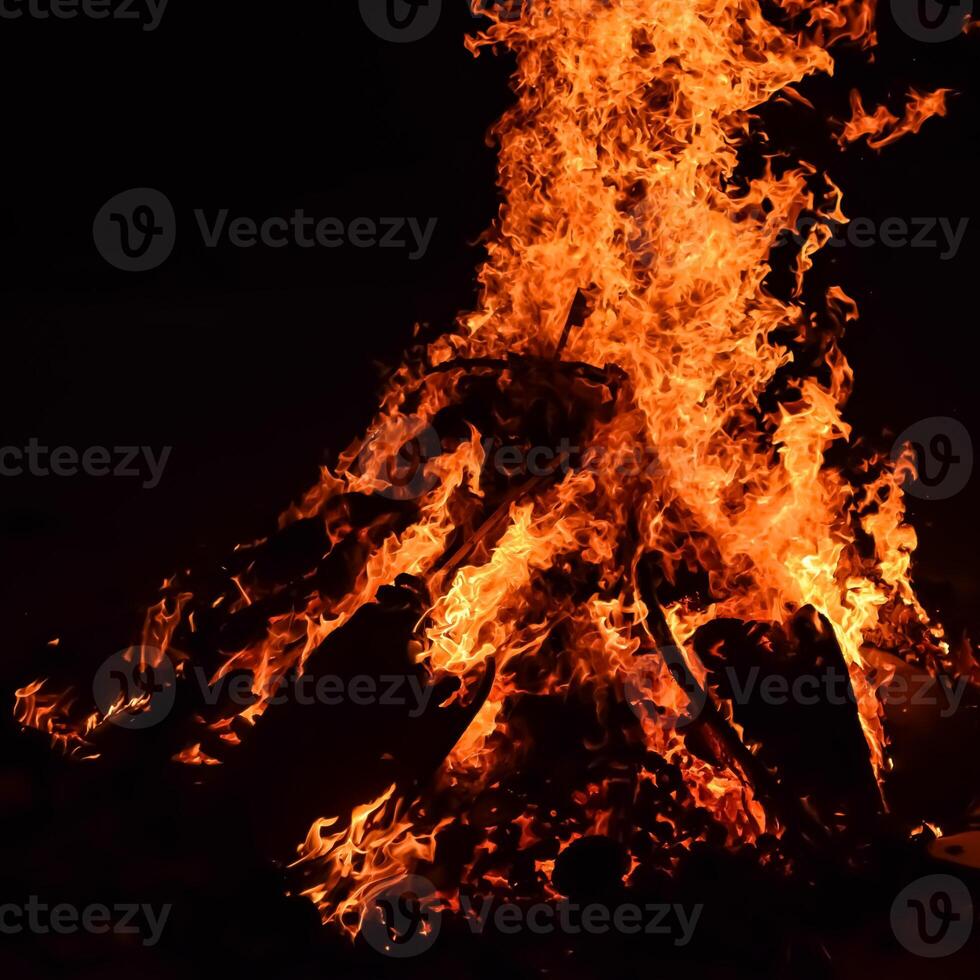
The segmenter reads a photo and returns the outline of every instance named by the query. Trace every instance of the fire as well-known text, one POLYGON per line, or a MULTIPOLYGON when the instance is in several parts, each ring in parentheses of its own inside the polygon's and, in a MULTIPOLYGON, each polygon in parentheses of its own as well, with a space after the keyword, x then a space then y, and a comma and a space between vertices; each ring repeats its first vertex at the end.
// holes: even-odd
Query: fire
POLYGON ((884 106, 878 106, 873 113, 868 113, 864 108, 860 93, 855 89, 851 94, 852 119, 846 124, 840 137, 841 145, 854 142, 867 135, 867 146, 879 151, 910 133, 918 133, 926 121, 935 116, 945 116, 948 110, 947 99, 952 90, 940 89, 930 93, 917 92, 913 89, 909 94, 909 99, 901 119, 893 114, 884 106))
MULTIPOLYGON (((841 192, 828 181, 818 198, 806 163, 777 170, 772 160, 755 179, 738 178, 738 147, 753 137, 753 110, 814 72, 833 70, 829 46, 842 39, 872 45, 873 3, 783 4, 806 28, 793 33, 767 21, 756 4, 571 0, 494 23, 470 48, 504 45, 517 53, 516 104, 496 128, 504 206, 489 239, 479 307, 428 352, 434 366, 462 357, 549 356, 558 342, 571 296, 586 284, 592 313, 571 337, 563 357, 595 365, 615 365, 627 375, 628 398, 595 442, 608 449, 638 442, 656 448, 657 467, 628 479, 600 462, 592 479, 565 480, 537 511, 528 503, 512 510, 509 525, 485 561, 465 570, 433 602, 421 658, 436 674, 467 674, 493 656, 499 672, 489 695, 444 766, 442 781, 452 786, 492 783, 506 767, 507 724, 501 709, 517 688, 502 670, 568 616, 580 679, 626 679, 644 638, 645 613, 633 581, 593 596, 584 607, 536 609, 526 593, 535 568, 559 567, 570 553, 595 563, 599 579, 614 580, 624 528, 636 521, 639 552, 658 554, 668 579, 687 565, 707 571, 713 602, 676 602, 665 610, 674 638, 686 644, 700 625, 721 616, 776 622, 807 604, 830 620, 850 668, 874 768, 884 767, 885 738, 862 644, 891 599, 916 604, 908 576, 915 535, 905 525, 897 479, 886 472, 864 498, 825 460, 830 447, 851 434, 841 415, 852 378, 834 334, 823 337, 809 366, 799 365, 794 348, 812 339, 815 324, 798 302, 805 273, 825 238, 807 240, 796 261, 796 295, 780 299, 764 286, 776 237, 807 210, 845 221, 841 192), (793 396, 766 403, 777 377, 790 370, 797 379, 793 396), (856 540, 858 527, 876 541, 873 560, 860 554, 856 540)), ((680 737, 644 720, 647 743, 680 767, 696 801, 718 815, 734 838, 751 839, 774 823, 737 772, 721 771, 691 756, 680 737)), ((944 92, 910 102, 904 121, 879 114, 873 124, 850 123, 845 138, 891 130, 882 146, 945 110, 944 92)), ((330 891, 350 876, 330 852, 317 851, 327 884, 310 891, 331 918, 330 891)), ((839 330, 857 315, 854 302, 837 288, 827 298, 839 330)), ((664 669, 654 701, 684 702, 664 669)), ((570 682, 554 675, 541 688, 557 694, 570 682)), ((393 811, 382 820, 381 842, 399 822, 393 811)), ((609 820, 598 814, 588 830, 609 833, 609 820)))
MULTIPOLYGON (((845 222, 843 192, 810 165, 770 151, 757 111, 772 99, 809 106, 795 87, 813 74, 833 72, 834 45, 874 46, 874 0, 780 0, 773 16, 753 0, 565 0, 492 14, 491 26, 467 42, 473 53, 500 46, 516 55, 515 103, 495 128, 503 205, 487 240, 477 308, 392 377, 373 425, 281 521, 321 520, 332 550, 347 546, 361 560, 350 587, 334 595, 311 584, 297 607, 268 615, 263 637, 229 653, 213 679, 250 669, 257 701, 240 716, 258 725, 279 679, 304 669, 315 651, 401 575, 424 583, 427 607, 412 646, 434 683, 459 682, 449 700, 472 709, 472 718, 430 787, 415 795, 394 784, 347 816, 323 818, 312 826, 295 864, 325 919, 353 933, 379 890, 435 860, 440 831, 455 820, 467 825, 466 805, 502 787, 526 759, 530 744, 512 710, 522 697, 580 700, 603 722, 623 699, 657 704, 633 733, 663 767, 613 770, 569 793, 567 813, 530 803, 513 818, 540 893, 553 895, 554 860, 576 840, 598 833, 630 845, 638 836, 662 849, 667 867, 698 835, 684 830, 683 812, 700 809, 732 845, 784 834, 784 819, 746 753, 715 731, 714 763, 691 749, 683 730, 663 723, 688 711, 690 701, 662 652, 676 643, 684 670, 703 683, 706 672, 692 648, 697 629, 719 618, 778 625, 809 606, 818 631, 828 624, 848 666, 874 774, 885 772, 887 742, 865 644, 886 633, 899 655, 910 655, 917 635, 895 623, 929 624, 910 583, 915 534, 906 524, 900 488, 907 461, 866 460, 868 480, 858 487, 828 458, 852 436, 842 412, 853 379, 839 341, 858 308, 840 288, 830 288, 821 311, 803 305, 805 276, 830 233, 818 224, 791 260, 789 290, 770 285, 776 249, 805 213, 845 222), (574 381, 598 405, 579 457, 501 494, 490 487, 480 430, 440 439, 439 451, 410 471, 413 518, 402 526, 384 511, 364 525, 350 519, 349 497, 393 495, 393 461, 407 444, 423 445, 470 375, 499 377, 504 392, 516 391, 546 365, 578 365, 574 381), (667 792, 676 770, 681 784, 651 825, 636 817, 652 792, 667 792), (643 582, 647 564, 655 564, 670 597, 661 608, 643 582), (578 289, 588 302, 581 324, 562 334, 578 289), (768 150, 754 170, 741 151, 759 146, 768 150)), ((913 95, 901 120, 882 107, 868 116, 857 93, 840 144, 864 137, 877 150, 946 111, 946 91, 913 95)), ((18 719, 79 747, 104 720, 94 715, 65 736, 67 706, 38 683, 18 691, 18 719)), ((457 879, 439 883, 445 901, 452 905, 462 884, 505 891, 516 883, 492 833, 486 832, 457 879)), ((188 600, 152 611, 145 644, 167 650, 188 600)), ((244 574, 206 605, 232 615, 264 598, 244 574)), ((195 742, 177 760, 205 767, 219 762, 195 742)), ((226 719, 211 726, 229 752, 240 740, 226 719)))
POLYGON ((202 751, 200 743, 195 743, 174 756, 172 760, 178 762, 188 765, 201 766, 212 766, 221 764, 220 760, 214 758, 202 751))

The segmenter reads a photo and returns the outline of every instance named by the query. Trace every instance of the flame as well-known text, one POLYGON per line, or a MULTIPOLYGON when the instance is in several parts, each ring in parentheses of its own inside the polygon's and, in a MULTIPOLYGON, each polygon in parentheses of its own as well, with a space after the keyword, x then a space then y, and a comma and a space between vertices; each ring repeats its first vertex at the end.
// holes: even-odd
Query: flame
MULTIPOLYGON (((537 607, 527 595, 537 571, 560 567, 572 552, 595 564, 598 579, 614 580, 623 528, 636 521, 642 551, 659 555, 668 578, 690 565, 707 570, 713 601, 699 607, 678 601, 665 611, 674 637, 686 644, 700 625, 720 616, 778 622, 807 604, 829 620, 850 669, 873 766, 880 774, 885 764, 885 737, 863 644, 891 600, 918 607, 909 578, 915 535, 905 524, 898 479, 879 459, 880 481, 860 494, 826 459, 831 447, 851 436, 842 414, 852 375, 837 342, 844 323, 857 319, 856 304, 836 286, 826 296, 836 332, 823 338, 809 365, 797 361, 799 346, 816 331, 800 303, 804 278, 828 235, 821 228, 800 248, 791 297, 779 298, 765 286, 777 237, 807 209, 844 221, 843 193, 829 181, 815 194, 809 164, 777 168, 771 159, 754 179, 736 180, 739 147, 754 136, 754 110, 782 92, 807 105, 792 87, 811 74, 834 69, 828 48, 841 39, 873 45, 873 3, 815 4, 790 0, 781 6, 803 29, 777 28, 754 3, 571 0, 498 20, 469 47, 506 46, 517 54, 516 104, 497 126, 503 207, 488 240, 479 307, 428 350, 431 364, 517 353, 547 357, 558 342, 571 295, 587 283, 592 314, 571 337, 565 357, 596 365, 614 364, 627 375, 628 400, 595 441, 610 450, 639 441, 656 449, 657 468, 630 479, 600 463, 591 477, 565 481, 541 506, 512 507, 509 525, 484 563, 463 570, 434 601, 420 657, 436 674, 470 675, 492 657, 499 668, 492 690, 446 762, 440 779, 455 788, 491 785, 514 760, 502 708, 520 690, 505 666, 541 644, 559 616, 569 617, 579 678, 629 678, 642 644, 645 612, 635 594, 594 595, 583 608, 537 607), (794 393, 773 405, 765 396, 787 370, 797 379, 794 393), (858 549, 858 531, 875 541, 872 560, 858 549)), ((642 725, 649 746, 679 764, 692 798, 716 815, 734 840, 778 829, 737 771, 723 771, 691 756, 681 739, 647 717, 642 725)), ((945 111, 945 89, 927 96, 914 93, 902 121, 881 112, 862 123, 859 99, 844 140, 889 133, 869 145, 884 146, 945 111)), ((330 892, 352 872, 320 848, 322 908, 331 917, 330 892)), ((647 694, 660 705, 683 700, 665 669, 647 694)), ((388 799, 380 803, 379 844, 403 828, 388 799)), ((569 684, 556 669, 536 690, 553 694, 569 684)), ((608 815, 596 813, 587 831, 610 832, 608 815)))
MULTIPOLYGON (((466 42, 473 53, 504 47, 516 55, 515 103, 495 128, 503 205, 487 239, 477 307, 390 378, 377 419, 280 521, 322 520, 332 549, 347 545, 364 558, 349 589, 333 596, 311 584, 298 608, 269 616, 262 638, 228 654, 212 679, 249 669, 257 701, 239 717, 257 724, 281 677, 304 669, 315 649, 402 574, 423 582, 428 601, 414 647, 432 682, 459 681, 451 700, 473 715, 427 791, 414 798, 394 784, 350 813, 316 821, 293 866, 311 881, 304 890, 329 921, 353 935, 378 890, 435 860, 437 835, 454 818, 466 824, 466 804, 499 790, 524 761, 529 747, 510 709, 523 697, 583 698, 601 720, 625 694, 680 717, 689 701, 665 662, 639 578, 641 562, 652 557, 670 586, 695 569, 706 585, 664 605, 665 627, 697 679, 705 675, 690 643, 699 627, 720 617, 779 624, 808 605, 830 625, 850 672, 873 771, 886 771, 886 739, 865 643, 885 632, 905 655, 915 642, 902 623, 932 630, 910 583, 915 534, 906 524, 900 488, 909 460, 867 459, 868 480, 858 487, 830 458, 852 435, 842 415, 853 377, 838 343, 858 307, 838 286, 828 289, 822 311, 804 307, 806 276, 831 232, 818 223, 792 258, 787 290, 770 284, 777 248, 805 211, 845 222, 844 192, 809 164, 771 153, 752 171, 740 151, 768 144, 757 113, 771 99, 812 110, 796 86, 813 74, 833 74, 835 44, 874 47, 874 0, 778 0, 767 16, 755 0, 564 0, 493 8, 488 29, 466 42), (468 363, 476 371, 520 357, 553 360, 562 338, 562 358, 604 371, 603 396, 616 410, 595 423, 580 465, 525 487, 487 516, 482 434, 445 441, 425 463, 408 525, 383 516, 357 527, 344 501, 393 491, 392 461, 408 442, 424 443, 440 412, 453 405, 468 363), (562 329, 577 289, 587 293, 588 315, 566 338, 562 329)), ((641 714, 638 736, 665 768, 611 771, 570 793, 566 812, 531 806, 515 820, 542 893, 555 895, 550 879, 558 855, 578 839, 597 833, 628 843, 638 832, 636 813, 653 792, 671 790, 675 804, 638 829, 664 851, 668 865, 702 833, 685 830, 681 810, 702 809, 733 845, 784 832, 779 817, 760 797, 742 761, 721 754, 715 764, 692 752, 683 734, 655 713, 641 714)), ((901 120, 882 106, 868 116, 857 93, 839 141, 882 148, 946 111, 946 90, 912 94, 901 120)), ((102 720, 96 716, 64 735, 66 703, 37 682, 18 692, 17 720, 81 745, 102 720)), ((512 887, 511 870, 488 833, 462 869, 461 882, 496 890, 512 887)), ((261 599, 246 571, 207 604, 234 614, 261 599)), ((168 650, 185 603, 152 612, 143 644, 168 650)), ((175 758, 198 766, 220 762, 195 743, 175 758)), ((239 739, 227 719, 209 727, 230 752, 239 739)), ((451 905, 461 881, 441 887, 451 905)))
POLYGON ((867 135, 867 146, 878 151, 911 133, 918 133, 926 121, 935 116, 946 116, 948 111, 948 97, 952 90, 941 88, 929 93, 921 92, 912 89, 902 117, 895 116, 883 104, 870 113, 865 110, 860 93, 855 89, 850 94, 852 117, 845 125, 839 139, 841 145, 852 143, 867 135))
POLYGON ((178 762, 189 765, 202 766, 209 766, 220 765, 221 761, 208 755, 208 754, 202 751, 200 743, 195 744, 183 750, 175 755, 172 760, 178 762))

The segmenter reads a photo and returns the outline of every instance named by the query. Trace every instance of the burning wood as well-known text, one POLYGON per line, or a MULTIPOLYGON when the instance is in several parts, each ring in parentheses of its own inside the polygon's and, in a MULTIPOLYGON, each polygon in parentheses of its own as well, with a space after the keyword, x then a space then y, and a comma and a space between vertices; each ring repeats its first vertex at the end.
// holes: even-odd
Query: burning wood
MULTIPOLYGON (((817 232, 793 258, 785 296, 768 283, 779 237, 805 210, 842 219, 841 192, 802 161, 749 165, 758 106, 812 74, 830 70, 835 43, 872 44, 870 2, 782 2, 768 19, 756 4, 565 0, 498 19, 470 47, 506 46, 517 54, 516 105, 497 126, 504 207, 488 243, 478 308, 392 375, 373 425, 283 518, 277 535, 239 550, 222 575, 171 583, 167 596, 195 596, 157 607, 148 634, 165 654, 175 644, 214 680, 245 676, 254 696, 248 707, 192 705, 201 721, 177 757, 224 780, 284 795, 282 835, 312 824, 292 871, 326 921, 354 935, 379 891, 405 875, 426 874, 451 906, 462 889, 553 897, 588 880, 634 885, 670 875, 698 842, 751 854, 762 867, 788 872, 827 856, 844 864, 881 819, 888 744, 867 644, 885 637, 904 663, 927 647, 941 670, 949 651, 916 599, 909 574, 915 535, 905 523, 900 487, 907 462, 865 458, 862 484, 830 460, 851 435, 841 413, 852 379, 838 340, 856 305, 837 288, 829 291, 825 321, 802 307, 803 281, 822 242, 817 232), (387 763, 345 815, 316 813, 331 802, 328 788, 295 798, 309 760, 294 748, 335 739, 328 714, 271 703, 282 678, 322 676, 373 658, 395 662, 439 690, 440 713, 416 727, 417 738, 382 753, 387 763), (776 716, 725 684, 768 659, 787 677, 835 667, 850 694, 844 710, 776 716), (820 773, 805 730, 833 756, 820 773), (272 744, 276 774, 256 760, 272 744), (692 698, 701 702, 697 721, 687 726, 692 698)), ((71 724, 35 684, 21 690, 18 718, 67 740, 71 724)), ((98 712, 75 726, 75 747, 110 735, 98 712)), ((910 132, 946 104, 919 100, 910 132)), ((851 124, 848 136, 883 132, 882 118, 851 124)))

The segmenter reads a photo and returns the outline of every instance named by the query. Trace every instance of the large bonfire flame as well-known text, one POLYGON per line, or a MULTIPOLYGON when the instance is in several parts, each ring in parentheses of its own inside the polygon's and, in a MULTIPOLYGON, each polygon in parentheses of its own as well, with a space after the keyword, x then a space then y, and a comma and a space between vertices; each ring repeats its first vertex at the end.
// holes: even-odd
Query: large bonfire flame
MULTIPOLYGON (((888 771, 887 739, 876 689, 888 675, 870 662, 873 647, 908 661, 942 663, 948 650, 913 594, 909 570, 916 535, 905 523, 900 487, 912 464, 865 455, 857 464, 842 410, 852 378, 838 342, 857 305, 836 286, 816 304, 808 296, 806 274, 830 235, 826 223, 845 221, 842 192, 813 166, 770 149, 757 110, 775 101, 817 119, 796 85, 814 73, 833 73, 832 48, 872 49, 874 0, 777 0, 763 8, 754 0, 562 0, 489 14, 491 27, 468 43, 473 51, 500 45, 516 54, 515 104, 499 123, 501 212, 488 237, 477 308, 392 376, 373 425, 281 520, 282 528, 314 520, 327 529, 326 556, 353 570, 338 589, 309 574, 285 586, 264 585, 248 560, 220 595, 193 596, 176 580, 150 615, 142 648, 163 652, 185 669, 170 641, 200 628, 194 617, 249 614, 261 626, 245 641, 224 643, 216 676, 250 670, 257 702, 237 715, 210 722, 179 761, 214 764, 262 720, 278 680, 313 668, 328 639, 395 583, 410 583, 421 613, 408 648, 433 685, 449 685, 444 704, 466 711, 467 726, 433 778, 420 787, 394 783, 344 816, 318 820, 301 846, 295 871, 326 920, 353 934, 378 890, 422 868, 451 906, 462 888, 556 895, 551 875, 559 855, 583 836, 606 835, 630 855, 625 880, 651 864, 666 869, 694 840, 720 837, 734 848, 806 834, 806 820, 780 792, 780 776, 758 763, 698 649, 698 632, 720 620, 739 620, 774 657, 791 650, 801 621, 835 647, 851 679, 872 788, 888 771), (520 806, 506 814, 469 817, 475 802, 506 789, 532 753, 519 705, 543 697, 587 707, 600 734, 586 749, 588 764, 559 806, 512 793, 520 806), (502 446, 552 448, 540 472, 490 467, 486 457, 502 446), (469 829, 466 855, 451 872, 436 867, 440 836, 452 823, 469 829), (635 751, 608 762, 613 729, 635 751), (684 725, 698 692, 710 702, 697 725, 684 725), (808 234, 794 235, 802 219, 817 216, 808 234), (521 839, 503 848, 505 825, 521 839)), ((72 717, 69 699, 37 682, 19 692, 18 716, 84 756, 107 714, 72 717)), ((841 146, 864 137, 881 147, 945 110, 945 93, 910 93, 904 119, 882 107, 868 114, 855 92, 852 119, 828 127, 841 146)), ((139 711, 138 699, 113 710, 139 711)))

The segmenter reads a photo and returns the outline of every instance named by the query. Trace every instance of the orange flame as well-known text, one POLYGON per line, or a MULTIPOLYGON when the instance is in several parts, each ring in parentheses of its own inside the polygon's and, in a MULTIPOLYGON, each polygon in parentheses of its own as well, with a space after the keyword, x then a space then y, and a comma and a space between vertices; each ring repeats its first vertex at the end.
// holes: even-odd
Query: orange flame
MULTIPOLYGON (((770 157, 748 174, 739 151, 764 139, 756 111, 774 97, 809 106, 794 87, 810 75, 833 72, 833 44, 874 45, 874 0, 777 0, 778 18, 765 15, 756 0, 563 0, 492 14, 490 28, 467 43, 472 51, 504 46, 516 55, 515 103, 495 128, 503 206, 487 240, 478 307, 391 379, 375 423, 282 519, 283 525, 314 517, 324 520, 331 546, 353 535, 367 556, 350 591, 337 599, 311 589, 302 608, 269 618, 264 638, 228 656, 214 677, 251 669, 258 702, 240 714, 250 724, 261 718, 279 678, 302 669, 315 649, 401 574, 416 576, 429 588, 429 607, 417 638, 417 658, 437 681, 455 677, 463 683, 452 699, 467 703, 488 680, 486 695, 436 777, 433 792, 470 800, 520 765, 524 747, 507 709, 520 694, 564 697, 586 691, 598 716, 627 689, 679 715, 687 698, 657 654, 637 576, 640 559, 653 555, 669 583, 691 568, 705 572, 708 592, 666 605, 666 623, 696 677, 704 673, 690 645, 697 628, 719 617, 778 623, 808 604, 830 622, 849 668, 874 772, 886 769, 886 743, 873 674, 861 648, 899 610, 927 626, 909 577, 915 534, 905 523, 900 487, 904 466, 873 459, 876 479, 857 489, 827 457, 851 436, 842 414, 852 375, 838 342, 858 307, 838 286, 828 290, 825 323, 802 305, 805 276, 831 233, 818 224, 794 258, 788 296, 769 286, 774 250, 805 210, 844 221, 843 192, 808 164, 770 157), (587 287, 590 313, 568 339, 566 359, 616 369, 624 378, 612 420, 596 423, 584 466, 510 501, 456 568, 438 565, 460 531, 471 534, 482 505, 484 454, 477 431, 427 462, 415 520, 402 530, 379 521, 356 531, 345 518, 343 496, 389 491, 391 459, 454 400, 462 358, 553 357, 576 289, 587 287), (553 589, 550 580, 593 582, 589 596, 553 589), (656 465, 621 467, 636 449, 656 465)), ((433 859, 443 818, 391 787, 350 814, 316 821, 300 850, 297 867, 315 881, 304 890, 326 919, 353 933, 378 890, 433 859)), ((643 744, 679 770, 690 805, 704 807, 732 843, 782 831, 737 764, 709 764, 654 715, 641 718, 643 744)), ((518 819, 522 849, 550 834, 560 841, 553 854, 533 861, 545 893, 557 854, 588 833, 629 837, 613 780, 591 782, 574 796, 577 816, 559 827, 556 815, 530 811, 518 819)), ((882 107, 869 117, 855 92, 841 145, 866 135, 877 150, 946 111, 945 90, 913 96, 901 121, 882 107)), ((64 704, 36 683, 18 692, 18 720, 56 733, 64 704)), ((478 846, 463 876, 492 888, 508 887, 489 840, 478 846)), ((144 642, 166 650, 182 612, 160 605, 144 642)), ((254 602, 247 576, 236 576, 227 594, 211 603, 234 611, 254 602)), ((634 802, 661 776, 643 771, 629 786, 634 802)), ((196 743, 176 758, 197 765, 217 762, 196 743)), ((233 747, 239 737, 222 722, 220 740, 233 747)), ((657 822, 680 834, 670 813, 657 822)))
POLYGON ((878 151, 907 135, 918 133, 926 121, 935 116, 946 116, 948 111, 947 99, 952 89, 938 89, 928 94, 911 89, 902 119, 893 114, 884 106, 879 106, 870 114, 865 110, 860 93, 856 89, 851 92, 852 119, 846 123, 839 140, 842 146, 854 142, 865 136, 869 147, 878 151))
MULTIPOLYGON (((469 47, 505 45, 517 54, 516 105, 496 127, 504 205, 488 240, 489 258, 480 273, 481 305, 428 351, 431 363, 521 353, 548 357, 558 340, 571 295, 588 282, 592 313, 571 339, 567 357, 624 370, 629 399, 598 439, 609 450, 634 443, 656 447, 657 469, 628 479, 600 462, 592 478, 566 479, 540 507, 512 507, 509 526, 484 562, 459 572, 447 591, 435 596, 420 657, 436 674, 468 675, 492 656, 499 670, 491 692, 442 769, 446 785, 492 784, 506 764, 504 702, 520 689, 502 668, 542 642, 556 617, 571 619, 578 676, 628 678, 641 641, 645 609, 626 593, 592 597, 584 609, 536 606, 526 593, 538 569, 558 567, 573 552, 594 563, 602 581, 616 579, 617 545, 631 518, 639 525, 641 550, 660 555, 667 575, 692 564, 707 570, 715 601, 700 608, 678 602, 665 610, 675 638, 686 644, 700 625, 720 616, 776 621, 808 603, 831 622, 850 669, 873 765, 883 769, 885 738, 862 644, 890 599, 917 606, 909 579, 914 533, 905 526, 897 477, 885 471, 876 486, 858 494, 826 460, 830 447, 851 434, 840 413, 852 376, 833 335, 806 372, 792 348, 814 329, 798 302, 805 274, 828 237, 819 229, 797 256, 794 296, 781 300, 764 286, 776 237, 808 209, 845 221, 840 190, 828 181, 822 198, 811 191, 813 169, 804 163, 737 182, 738 148, 752 134, 754 109, 783 91, 806 103, 791 87, 811 73, 833 70, 828 48, 841 38, 872 45, 873 3, 783 2, 787 15, 808 15, 808 29, 791 32, 768 21, 755 3, 568 0, 545 9, 532 4, 519 18, 500 18, 469 47), (763 396, 791 365, 800 375, 794 396, 767 408, 763 396), (873 560, 861 555, 856 540, 859 528, 876 542, 873 560)), ((739 777, 691 757, 680 738, 645 719, 647 743, 680 767, 696 801, 709 807, 738 839, 775 827, 739 777)), ((913 97, 904 120, 875 118, 890 128, 882 147, 945 109, 945 92, 913 97)), ((370 879, 317 847, 325 883, 317 893, 327 919, 336 913, 329 897, 342 881, 370 879)), ((379 846, 410 825, 387 797, 376 805, 379 846)), ((854 302, 836 287, 827 294, 829 311, 840 326, 858 316, 854 302)), ((652 695, 660 704, 682 698, 666 670, 652 695)), ((609 832, 608 817, 598 814, 590 830, 609 832)), ((557 674, 542 685, 544 692, 562 689, 557 674)))

